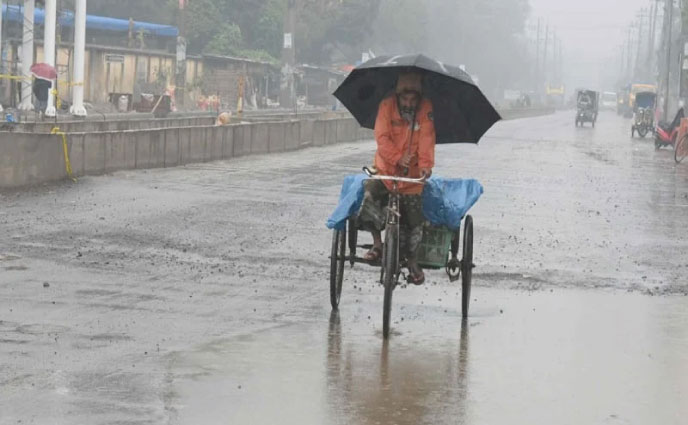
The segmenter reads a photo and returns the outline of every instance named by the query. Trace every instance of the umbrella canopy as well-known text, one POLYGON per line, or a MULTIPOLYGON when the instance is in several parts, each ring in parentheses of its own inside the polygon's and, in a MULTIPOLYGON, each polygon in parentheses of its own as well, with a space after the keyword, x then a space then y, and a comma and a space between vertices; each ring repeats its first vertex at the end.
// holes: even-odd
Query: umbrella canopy
POLYGON ((422 55, 407 55, 377 57, 357 67, 333 93, 354 116, 362 127, 373 129, 377 115, 378 107, 381 101, 393 93, 399 73, 414 70, 423 73, 423 96, 432 101, 437 143, 477 143, 487 130, 501 118, 498 113, 466 72, 457 67, 448 65, 422 55))
POLYGON ((31 66, 30 70, 36 77, 47 80, 53 80, 57 78, 57 73, 56 69, 52 66, 48 64, 44 63, 36 63, 31 66))

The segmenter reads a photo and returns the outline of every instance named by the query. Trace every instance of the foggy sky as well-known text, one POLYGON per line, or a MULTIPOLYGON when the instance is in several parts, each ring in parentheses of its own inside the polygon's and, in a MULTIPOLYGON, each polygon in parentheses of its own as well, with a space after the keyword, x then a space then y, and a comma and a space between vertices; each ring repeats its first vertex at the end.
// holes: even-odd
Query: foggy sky
POLYGON ((557 36, 561 38, 565 50, 564 54, 565 80, 569 94, 575 87, 584 86, 604 90, 609 88, 601 86, 600 73, 602 69, 617 65, 616 56, 628 26, 641 8, 650 6, 649 0, 530 0, 532 18, 542 17, 557 30, 557 36))

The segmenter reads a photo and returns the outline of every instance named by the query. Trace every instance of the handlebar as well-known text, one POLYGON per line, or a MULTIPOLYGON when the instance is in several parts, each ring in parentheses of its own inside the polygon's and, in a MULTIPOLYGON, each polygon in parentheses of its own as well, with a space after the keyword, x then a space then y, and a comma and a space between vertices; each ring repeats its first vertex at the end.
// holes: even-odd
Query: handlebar
POLYGON ((375 180, 384 180, 400 182, 419 184, 424 184, 427 179, 426 175, 421 176, 421 177, 416 179, 412 178, 391 176, 382 175, 378 175, 377 172, 374 172, 367 167, 363 167, 363 170, 368 177, 375 180))

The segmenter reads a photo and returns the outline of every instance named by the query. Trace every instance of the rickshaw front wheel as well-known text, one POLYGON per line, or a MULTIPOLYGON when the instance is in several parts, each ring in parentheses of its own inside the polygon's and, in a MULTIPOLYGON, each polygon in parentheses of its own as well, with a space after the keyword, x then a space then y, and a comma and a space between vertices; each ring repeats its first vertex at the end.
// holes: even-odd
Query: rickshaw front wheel
POLYGON ((468 317, 471 290, 473 262, 473 221, 471 216, 467 215, 465 219, 464 227, 463 250, 461 264, 462 297, 462 317, 464 318, 468 317))
POLYGON ((343 278, 346 255, 346 244, 347 240, 346 235, 346 229, 334 230, 333 234, 331 254, 330 287, 330 299, 332 308, 336 310, 341 298, 343 283, 343 278))
POLYGON ((386 339, 389 337, 391 316, 392 300, 392 295, 396 285, 396 280, 398 275, 399 259, 399 229, 398 225, 388 225, 385 234, 385 242, 383 248, 383 267, 384 271, 383 280, 384 289, 383 312, 383 338, 386 339))

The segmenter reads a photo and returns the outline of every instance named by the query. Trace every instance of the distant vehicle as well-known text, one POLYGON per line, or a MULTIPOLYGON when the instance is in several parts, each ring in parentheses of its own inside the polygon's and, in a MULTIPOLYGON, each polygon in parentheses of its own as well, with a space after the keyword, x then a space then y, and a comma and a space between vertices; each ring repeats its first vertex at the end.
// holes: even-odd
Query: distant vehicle
POLYGON ((629 110, 632 114, 632 108, 631 110, 629 104, 630 90, 630 86, 626 86, 622 88, 617 92, 617 115, 623 115, 627 116, 629 110))
POLYGON ((565 85, 553 86, 547 83, 545 95, 546 93, 546 105, 552 107, 559 108, 563 108, 565 105, 565 85))
POLYGON ((584 126, 584 122, 590 122, 594 129, 597 118, 599 103, 599 93, 591 90, 579 90, 577 93, 577 110, 575 122, 576 126, 584 126))
POLYGON ((613 110, 617 108, 617 103, 618 101, 616 92, 603 92, 601 98, 601 107, 606 110, 613 110))
POLYGON ((635 109, 635 100, 637 94, 643 92, 656 93, 657 90, 655 85, 651 84, 643 84, 637 83, 631 85, 630 88, 628 100, 628 107, 624 111, 624 116, 628 117, 632 117, 635 109))
POLYGON ((509 107, 514 108, 519 108, 530 107, 532 102, 529 93, 523 91, 508 89, 504 90, 504 100, 509 107))
POLYGON ((652 92, 638 92, 635 96, 634 122, 631 128, 632 130, 632 138, 637 133, 642 138, 654 130, 654 116, 656 100, 656 94, 652 92))

